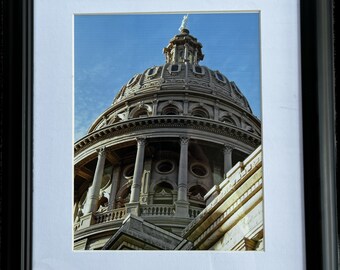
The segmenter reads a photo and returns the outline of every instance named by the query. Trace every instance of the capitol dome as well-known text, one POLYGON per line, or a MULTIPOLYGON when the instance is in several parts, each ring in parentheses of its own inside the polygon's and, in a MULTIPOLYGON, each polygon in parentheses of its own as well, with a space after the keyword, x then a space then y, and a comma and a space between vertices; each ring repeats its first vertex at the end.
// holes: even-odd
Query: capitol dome
MULTIPOLYGON (((259 119, 254 116, 247 100, 237 85, 216 69, 199 64, 204 57, 201 43, 185 28, 169 42, 163 50, 166 64, 147 68, 139 74, 134 75, 120 90, 109 107, 93 122, 86 135, 74 144, 74 226, 75 246, 79 246, 86 238, 86 244, 82 249, 101 249, 113 235, 117 234, 128 214, 135 216, 163 230, 179 236, 185 228, 206 206, 209 201, 206 195, 213 187, 221 183, 234 165, 243 160, 261 144, 261 125, 259 119)), ((175 237, 169 243, 164 249, 173 249, 177 244, 175 237)))

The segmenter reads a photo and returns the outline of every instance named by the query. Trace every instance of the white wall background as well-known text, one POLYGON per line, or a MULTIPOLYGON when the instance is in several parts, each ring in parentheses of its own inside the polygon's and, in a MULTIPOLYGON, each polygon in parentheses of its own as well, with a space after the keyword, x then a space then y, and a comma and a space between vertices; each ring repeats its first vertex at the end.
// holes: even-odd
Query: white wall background
POLYGON ((269 1, 243 0, 166 1, 146 0, 118 0, 114 1, 102 0, 95 1, 85 0, 60 0, 56 1, 36 0, 34 14, 34 138, 33 251, 33 270, 104 269, 163 269, 193 269, 197 270, 232 269, 304 270, 303 190, 302 169, 300 77, 299 28, 299 0, 275 0, 269 1), (264 162, 265 252, 215 252, 204 251, 122 252, 72 252, 72 219, 73 119, 73 15, 79 13, 93 14, 98 13, 161 12, 186 12, 229 11, 240 12, 261 11, 261 43, 262 111, 264 162))

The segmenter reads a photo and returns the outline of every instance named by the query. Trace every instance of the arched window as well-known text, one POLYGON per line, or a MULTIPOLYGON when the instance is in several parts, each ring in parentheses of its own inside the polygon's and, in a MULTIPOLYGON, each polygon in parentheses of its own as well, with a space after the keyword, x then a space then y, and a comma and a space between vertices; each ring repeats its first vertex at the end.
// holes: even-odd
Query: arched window
POLYGON ((178 115, 179 113, 178 108, 174 106, 167 106, 163 109, 162 114, 163 115, 178 115))
POLYGON ((219 71, 215 71, 214 74, 215 74, 215 78, 219 81, 225 84, 226 83, 226 79, 219 71))
POLYGON ((203 201, 204 199, 204 197, 207 192, 207 190, 201 186, 199 185, 194 185, 196 186, 192 186, 189 190, 189 198, 194 200, 203 201))
POLYGON ((173 187, 170 183, 166 182, 164 182, 164 181, 156 185, 154 189, 155 193, 159 193, 163 191, 163 190, 167 193, 171 193, 173 189, 173 187))
POLYGON ((121 192, 121 195, 117 198, 116 202, 117 204, 117 208, 121 208, 126 206, 124 205, 130 201, 131 190, 131 186, 130 186, 126 188, 121 192))
POLYGON ((149 77, 155 77, 153 76, 157 75, 157 73, 159 69, 159 67, 153 67, 147 70, 149 71, 146 72, 146 76, 149 77))
POLYGON ((174 74, 180 72, 181 70, 181 65, 179 64, 171 64, 168 68, 168 70, 170 74, 174 74))
POLYGON ((194 73, 199 75, 203 75, 205 74, 205 70, 200 66, 198 65, 194 65, 193 67, 193 71, 194 73))
POLYGON ((139 75, 135 75, 135 76, 131 78, 127 84, 128 87, 132 86, 137 83, 137 78, 138 80, 139 75))
POLYGON ((140 108, 140 109, 136 111, 133 115, 133 118, 137 118, 148 117, 148 110, 145 108, 140 108))
POLYGON ((172 191, 173 193, 173 187, 170 183, 166 182, 163 181, 155 186, 154 191, 154 196, 153 200, 155 204, 172 204, 173 202, 173 196, 172 191))
POLYGON ((97 211, 102 212, 107 210, 108 204, 108 199, 104 196, 103 196, 99 199, 97 207, 97 211))
POLYGON ((227 124, 236 125, 235 120, 234 122, 234 118, 233 120, 230 116, 225 116, 221 118, 220 121, 227 124))
POLYGON ((120 122, 122 120, 119 116, 115 115, 114 115, 110 118, 109 123, 110 124, 112 124, 120 122))
POLYGON ((201 108, 196 108, 192 110, 192 116, 204 118, 209 118, 209 114, 205 109, 201 108))

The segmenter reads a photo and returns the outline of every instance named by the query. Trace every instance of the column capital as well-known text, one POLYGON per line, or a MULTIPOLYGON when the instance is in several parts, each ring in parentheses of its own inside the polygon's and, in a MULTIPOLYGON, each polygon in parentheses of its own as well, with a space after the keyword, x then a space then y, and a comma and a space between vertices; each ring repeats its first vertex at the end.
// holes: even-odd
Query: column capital
POLYGON ((101 147, 97 149, 96 148, 96 152, 98 153, 98 156, 105 156, 106 152, 106 147, 104 146, 102 147, 101 147))
POLYGON ((183 145, 187 145, 189 142, 190 137, 189 139, 189 137, 181 136, 180 139, 180 144, 183 145))
POLYGON ((233 145, 229 144, 228 145, 227 143, 223 145, 223 152, 226 153, 231 153, 233 151, 234 147, 233 145))
POLYGON ((142 146, 146 145, 147 141, 146 142, 146 137, 137 137, 136 136, 137 146, 142 146))

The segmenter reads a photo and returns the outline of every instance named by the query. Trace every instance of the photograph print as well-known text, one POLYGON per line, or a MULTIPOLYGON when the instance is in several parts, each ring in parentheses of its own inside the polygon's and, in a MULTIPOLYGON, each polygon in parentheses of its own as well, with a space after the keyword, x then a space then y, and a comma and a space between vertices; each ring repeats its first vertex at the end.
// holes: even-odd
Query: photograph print
POLYGON ((259 12, 237 13, 222 13, 74 15, 74 79, 73 202, 69 204, 73 209, 73 250, 160 250, 183 251, 205 250, 214 251, 265 251, 263 200, 261 104, 260 16, 259 12))

